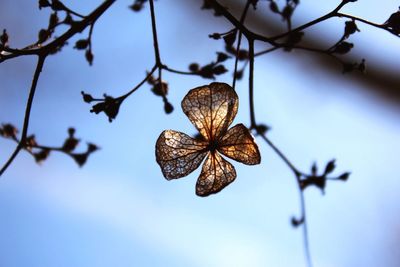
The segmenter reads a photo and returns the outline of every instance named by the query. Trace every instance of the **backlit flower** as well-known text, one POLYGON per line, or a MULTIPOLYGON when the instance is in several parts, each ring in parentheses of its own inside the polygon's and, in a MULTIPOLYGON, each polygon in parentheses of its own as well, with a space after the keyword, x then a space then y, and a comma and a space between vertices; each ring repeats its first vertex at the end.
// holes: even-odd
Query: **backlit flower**
POLYGON ((156 159, 162 170, 164 177, 168 180, 180 178, 186 176, 199 167, 202 162, 206 158, 196 185, 196 195, 201 196, 207 196, 220 191, 237 178, 235 169, 222 155, 243 163, 249 165, 259 164, 261 159, 258 148, 248 129, 242 124, 238 124, 228 129, 237 113, 238 107, 238 97, 234 90, 226 83, 212 83, 206 86, 197 87, 189 91, 182 101, 182 110, 200 133, 202 138, 195 139, 183 133, 172 130, 166 130, 161 133, 156 144, 156 159))

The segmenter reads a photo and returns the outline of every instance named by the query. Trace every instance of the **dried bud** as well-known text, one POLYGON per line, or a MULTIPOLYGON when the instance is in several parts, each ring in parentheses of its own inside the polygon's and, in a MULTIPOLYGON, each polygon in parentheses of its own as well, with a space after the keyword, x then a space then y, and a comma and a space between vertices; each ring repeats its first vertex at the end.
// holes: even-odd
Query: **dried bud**
POLYGON ((209 64, 204 66, 198 71, 198 72, 201 77, 206 78, 212 79, 216 78, 214 76, 213 69, 214 65, 213 64, 209 64))
POLYGON ((72 25, 74 22, 74 21, 71 15, 69 14, 71 13, 67 13, 67 14, 63 22, 68 25, 72 25))
POLYGON ((81 93, 83 97, 84 102, 89 103, 93 101, 95 99, 89 94, 87 94, 83 91, 81 91, 81 93))
POLYGON ((195 63, 191 63, 189 66, 189 70, 193 72, 197 72, 199 69, 199 64, 195 63))
POLYGON ((93 54, 90 49, 87 49, 85 53, 85 57, 90 66, 93 64, 94 55, 93 54))
POLYGON ((258 134, 265 134, 269 129, 270 131, 270 127, 264 124, 259 124, 255 126, 255 129, 258 134))
POLYGON ((33 149, 31 148, 37 146, 37 141, 36 143, 35 135, 31 135, 27 137, 25 141, 25 149, 29 150, 30 151, 33 149))
POLYGON ((228 70, 223 66, 225 65, 218 65, 213 68, 213 73, 216 75, 220 75, 227 72, 228 70))
POLYGON ((38 164, 42 163, 43 161, 47 159, 50 153, 50 150, 46 149, 42 149, 40 152, 36 153, 33 154, 33 155, 35 159, 38 164))
POLYGON ((354 20, 350 20, 352 21, 346 21, 345 24, 345 29, 344 34, 347 39, 350 35, 360 31, 357 26, 354 20))
POLYGON ((233 46, 234 43, 236 39, 236 35, 237 31, 235 31, 237 30, 233 31, 224 36, 223 38, 225 42, 226 46, 230 47, 233 46))
POLYGON ((80 167, 82 167, 86 162, 88 158, 88 153, 80 153, 78 154, 69 154, 75 161, 79 166, 80 167))
POLYGON ((222 52, 217 52, 217 62, 223 62, 229 58, 231 57, 226 54, 222 52))
POLYGON ((248 59, 248 51, 243 49, 242 49, 238 51, 237 55, 239 60, 242 61, 248 59))
POLYGON ((386 26, 391 29, 397 34, 400 34, 400 11, 395 12, 397 13, 393 13, 385 23, 386 26))
POLYGON ((3 124, 1 128, 0 129, 0 135, 6 138, 13 138, 15 139, 18 133, 18 131, 16 127, 15 127, 11 124, 3 124))
POLYGON ((50 36, 50 35, 49 31, 45 29, 41 29, 38 34, 38 43, 44 43, 50 36))
POLYGON ((70 152, 74 150, 77 146, 80 140, 73 137, 68 137, 64 142, 63 147, 62 145, 62 150, 66 152, 70 152))
POLYGON ((168 83, 167 83, 163 81, 162 80, 161 85, 159 81, 157 81, 155 85, 151 89, 154 94, 158 96, 164 96, 168 94, 168 83))
MULTIPOLYGON (((147 80, 147 82, 151 85, 155 85, 157 83, 157 79, 155 79, 151 74, 147 80)), ((147 76, 149 73, 150 72, 146 72, 147 76)))
POLYGON ((212 33, 214 34, 210 34, 209 37, 210 38, 217 40, 219 40, 221 37, 222 36, 218 33, 212 33))
POLYGON ((78 144, 80 140, 75 138, 74 136, 75 132, 75 129, 71 127, 71 128, 68 129, 68 133, 69 137, 65 140, 63 146, 62 145, 62 150, 66 152, 70 152, 74 150, 78 144))
POLYGON ((87 152, 90 153, 91 153, 99 149, 100 148, 96 145, 92 143, 89 143, 87 144, 88 146, 87 152))
POLYGON ((77 41, 76 42, 74 48, 80 50, 86 49, 87 48, 89 44, 89 40, 87 39, 81 39, 77 41))
POLYGON ((135 2, 135 3, 129 6, 129 7, 132 11, 136 12, 140 11, 143 7, 143 4, 139 3, 140 2, 135 2))
POLYGON ((59 22, 59 19, 56 12, 53 12, 50 17, 49 20, 49 24, 48 28, 51 29, 52 29, 56 27, 58 22, 59 22))
POLYGON ((318 170, 317 165, 315 161, 312 165, 311 169, 311 173, 314 177, 315 175, 316 177, 317 173, 318 170))
POLYGON ((283 10, 281 14, 283 19, 285 20, 289 20, 291 17, 293 13, 293 7, 291 5, 287 4, 283 10))
POLYGON ((333 49, 332 53, 345 54, 349 52, 354 46, 352 43, 346 42, 342 42, 340 43, 333 49))
POLYGON ((236 56, 236 49, 232 46, 225 46, 226 53, 227 52, 231 54, 236 56))
POLYGON ((47 1, 49 0, 39 0, 39 9, 51 6, 49 2, 47 1))
POLYGON ((271 1, 269 6, 270 10, 274 13, 280 13, 278 6, 275 1, 271 1))
POLYGON ((123 101, 123 99, 118 98, 114 98, 110 96, 105 95, 105 98, 103 102, 100 102, 93 106, 90 112, 95 112, 93 113, 99 114, 100 112, 104 112, 108 118, 110 123, 114 119, 115 119, 118 114, 120 105, 123 101))
POLYGON ((52 6, 51 4, 52 9, 56 11, 67 10, 67 9, 63 3, 61 1, 57 0, 52 0, 52 6))
POLYGON ((3 46, 7 46, 9 38, 8 33, 7 35, 6 29, 3 29, 3 33, 0 37, 0 41, 3 46))
POLYGON ((366 71, 366 66, 365 59, 362 59, 361 63, 358 65, 358 70, 363 73, 367 72, 366 71))
POLYGON ((75 133, 76 129, 75 131, 75 128, 71 127, 69 128, 68 129, 68 133, 69 137, 73 137, 75 133))
POLYGON ((239 80, 243 78, 243 70, 239 70, 234 73, 234 77, 239 80))
POLYGON ((328 162, 325 168, 324 175, 331 173, 335 168, 336 167, 335 162, 335 160, 332 160, 328 162))
POLYGON ((347 181, 350 175, 350 174, 351 173, 348 172, 344 173, 337 178, 338 180, 347 181))
POLYGON ((326 185, 326 177, 322 176, 317 176, 311 175, 313 176, 307 176, 307 179, 301 181, 300 184, 301 189, 303 190, 312 185, 317 187, 318 188, 319 188, 323 193, 326 185))
POLYGON ((165 101, 164 104, 164 110, 166 114, 169 114, 173 112, 174 108, 172 104, 167 101, 165 101))
POLYGON ((304 218, 298 219, 294 217, 292 217, 291 220, 291 224, 293 227, 297 227, 304 223, 304 218))

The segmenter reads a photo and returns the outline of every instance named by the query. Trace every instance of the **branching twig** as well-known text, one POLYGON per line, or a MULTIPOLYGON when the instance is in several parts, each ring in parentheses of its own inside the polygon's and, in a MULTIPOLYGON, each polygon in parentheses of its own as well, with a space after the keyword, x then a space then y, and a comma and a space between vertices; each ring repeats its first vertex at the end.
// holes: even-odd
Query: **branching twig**
MULTIPOLYGON (((26 140, 30 117, 30 113, 32 107, 38 80, 43 67, 44 62, 47 56, 58 47, 63 45, 66 41, 77 33, 83 31, 88 25, 93 25, 98 18, 116 1, 114 0, 107 0, 91 13, 80 21, 75 23, 62 35, 46 45, 31 49, 27 48, 21 50, 8 48, 4 50, 10 54, 0 55, 0 63, 8 59, 28 55, 37 55, 38 59, 27 101, 21 138, 20 141, 12 154, 0 170, 0 176, 3 174, 14 160, 22 148, 26 140)), ((76 14, 78 16, 83 17, 82 15, 76 14)))
POLYGON ((157 68, 157 66, 155 65, 143 80, 135 86, 135 87, 125 94, 119 97, 123 100, 133 93, 142 86, 145 82, 149 80, 149 79, 156 70, 157 68))
POLYGON ((38 61, 36 67, 33 78, 26 106, 24 118, 24 123, 23 123, 21 139, 14 151, 10 157, 1 169, 0 172, 0 176, 4 173, 16 157, 22 148, 27 136, 28 126, 29 126, 30 114, 36 90, 38 80, 43 67, 44 62, 46 57, 45 55, 42 55, 38 57, 38 61))
POLYGON ((308 266, 312 267, 312 263, 309 245, 308 235, 305 206, 304 196, 303 189, 301 186, 301 176, 302 174, 291 162, 266 136, 263 132, 258 129, 255 117, 254 100, 254 56, 255 58, 254 49, 254 40, 249 39, 249 89, 250 123, 250 129, 255 129, 258 135, 260 135, 265 142, 270 146, 287 165, 293 172, 295 176, 299 191, 300 196, 301 216, 299 220, 302 223, 303 229, 304 247, 308 266))
POLYGON ((302 189, 301 184, 302 183, 301 178, 303 175, 294 165, 284 154, 281 150, 277 148, 275 144, 268 138, 266 136, 263 132, 259 131, 256 129, 257 133, 274 151, 285 163, 293 173, 296 179, 298 187, 300 198, 300 209, 301 213, 299 218, 295 220, 303 225, 303 236, 304 248, 308 267, 312 267, 311 253, 310 252, 309 243, 308 230, 307 225, 306 212, 303 187, 302 189))
POLYGON ((44 54, 48 55, 52 51, 58 48, 57 47, 61 46, 69 39, 77 33, 81 32, 88 26, 96 22, 96 20, 117 0, 106 0, 90 14, 80 21, 74 22, 68 30, 63 34, 47 44, 46 45, 37 47, 30 49, 30 46, 22 49, 15 49, 7 48, 6 52, 8 51, 12 53, 5 55, 1 55, 0 62, 13 58, 20 56, 27 55, 37 55, 44 54))

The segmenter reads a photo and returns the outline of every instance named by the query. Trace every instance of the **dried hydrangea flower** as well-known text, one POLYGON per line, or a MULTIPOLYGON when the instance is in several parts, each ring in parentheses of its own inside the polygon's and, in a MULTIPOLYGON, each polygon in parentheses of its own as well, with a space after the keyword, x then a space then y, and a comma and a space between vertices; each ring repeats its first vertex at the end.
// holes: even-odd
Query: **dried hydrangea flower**
POLYGON ((156 144, 156 159, 161 168, 164 177, 169 180, 186 176, 199 167, 202 162, 206 158, 196 185, 196 195, 205 196, 219 192, 236 178, 236 172, 234 166, 224 159, 220 154, 248 165, 260 164, 261 158, 258 148, 249 130, 242 123, 228 129, 236 115, 238 108, 238 97, 232 87, 224 83, 212 83, 206 86, 197 87, 189 91, 182 101, 182 110, 200 133, 202 138, 195 139, 183 133, 172 130, 166 130, 161 133, 156 144))

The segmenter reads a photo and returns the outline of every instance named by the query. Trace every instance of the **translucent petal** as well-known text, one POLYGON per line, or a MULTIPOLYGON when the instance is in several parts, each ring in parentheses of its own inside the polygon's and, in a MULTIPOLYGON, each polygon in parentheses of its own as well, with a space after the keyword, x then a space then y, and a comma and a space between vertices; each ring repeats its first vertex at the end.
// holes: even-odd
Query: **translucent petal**
POLYGON ((236 176, 236 172, 233 166, 229 162, 224 159, 217 153, 210 153, 207 158, 203 165, 201 174, 197 181, 196 188, 196 194, 199 196, 207 196, 211 194, 217 193, 229 184, 235 180, 236 176))
POLYGON ((184 112, 206 140, 217 140, 220 136, 224 134, 236 115, 238 108, 238 98, 236 93, 228 84, 222 83, 212 83, 207 86, 198 87, 189 91, 182 101, 182 108, 184 112))
POLYGON ((156 160, 162 170, 164 177, 169 180, 179 178, 186 176, 197 168, 201 163, 208 152, 207 148, 207 143, 194 139, 183 133, 171 130, 166 130, 161 133, 156 143, 156 160))
POLYGON ((257 144, 255 143, 254 139, 248 129, 242 124, 237 124, 226 132, 226 133, 220 141, 218 147, 218 151, 230 158, 248 165, 254 165, 260 163, 261 159, 257 144))

